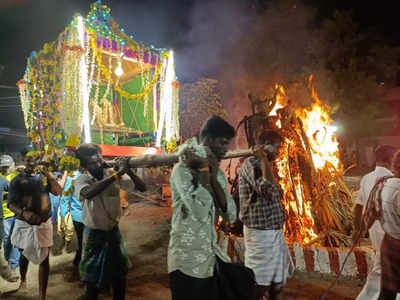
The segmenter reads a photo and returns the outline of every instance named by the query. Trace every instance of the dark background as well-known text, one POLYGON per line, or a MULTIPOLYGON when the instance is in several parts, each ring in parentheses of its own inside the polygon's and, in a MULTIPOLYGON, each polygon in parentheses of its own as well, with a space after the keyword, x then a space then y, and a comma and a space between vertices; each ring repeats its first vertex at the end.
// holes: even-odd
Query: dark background
MULTIPOLYGON (((231 28, 237 28, 238 22, 243 22, 244 27, 254 17, 276 1, 255 0, 105 0, 101 2, 111 7, 111 14, 118 23, 139 42, 157 47, 175 49, 177 74, 180 81, 192 81, 204 76, 213 77, 219 67, 219 54, 224 47, 229 47, 229 41, 234 39, 236 32, 231 28)), ((24 74, 26 59, 31 51, 41 49, 44 43, 55 40, 76 13, 86 15, 93 1, 83 0, 0 0, 0 34, 1 38, 0 61, 0 151, 4 151, 6 144, 15 149, 27 141, 19 136, 23 136, 24 128, 22 112, 19 105, 18 94, 15 84, 24 74)), ((395 1, 369 1, 305 0, 304 2, 316 9, 318 18, 330 17, 336 9, 353 11, 355 20, 366 30, 373 28, 382 35, 386 42, 398 45, 400 41, 398 30, 398 11, 395 1)))

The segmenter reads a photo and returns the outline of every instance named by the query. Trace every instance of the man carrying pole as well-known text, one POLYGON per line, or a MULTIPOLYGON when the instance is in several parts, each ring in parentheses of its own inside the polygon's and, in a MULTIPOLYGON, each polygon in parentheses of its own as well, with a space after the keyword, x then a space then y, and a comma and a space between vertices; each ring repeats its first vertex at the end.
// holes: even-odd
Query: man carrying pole
POLYGON ((174 166, 170 179, 173 204, 172 208, 173 212, 168 253, 168 270, 170 282, 170 287, 173 300, 189 299, 193 300, 218 299, 215 281, 214 269, 218 259, 229 261, 228 256, 217 246, 217 235, 215 227, 216 218, 219 214, 232 224, 236 217, 236 206, 228 190, 224 174, 219 168, 220 161, 224 156, 235 133, 233 127, 220 117, 215 116, 207 120, 200 132, 199 140, 193 139, 191 146, 194 152, 184 152, 182 160, 174 166))
POLYGON ((117 160, 118 172, 109 169, 103 160, 100 147, 95 144, 87 143, 80 146, 75 153, 80 160, 82 168, 86 171, 75 181, 75 195, 81 202, 84 228, 83 235, 83 254, 80 265, 81 277, 86 284, 86 293, 77 299, 84 300, 96 300, 100 292, 105 292, 112 288, 114 300, 125 300, 126 278, 128 267, 128 259, 118 224, 121 216, 120 199, 120 189, 127 190, 132 190, 134 186, 142 184, 137 176, 130 170, 128 157, 117 160))

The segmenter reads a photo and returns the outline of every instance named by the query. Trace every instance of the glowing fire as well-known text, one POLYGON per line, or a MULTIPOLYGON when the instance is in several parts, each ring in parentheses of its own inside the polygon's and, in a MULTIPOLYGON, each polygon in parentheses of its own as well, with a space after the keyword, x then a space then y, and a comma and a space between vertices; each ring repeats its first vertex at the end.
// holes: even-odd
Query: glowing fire
POLYGON ((329 107, 321 102, 313 86, 311 86, 312 97, 315 101, 311 110, 304 109, 300 111, 296 111, 296 115, 303 121, 303 125, 311 148, 313 161, 316 168, 321 169, 326 168, 331 169, 329 165, 333 165, 336 169, 340 169, 341 167, 339 159, 339 144, 336 137, 336 127, 331 125, 332 121, 328 113, 329 107))
MULTIPOLYGON (((300 170, 293 170, 290 161, 298 159, 294 153, 298 147, 302 147, 305 153, 307 150, 307 144, 312 157, 312 161, 316 169, 321 170, 326 168, 328 171, 334 169, 340 169, 339 152, 339 145, 336 138, 335 133, 336 128, 331 125, 332 121, 328 113, 329 107, 320 101, 314 89, 310 86, 311 91, 314 102, 311 109, 303 109, 299 108, 294 111, 295 116, 301 120, 302 125, 307 141, 304 140, 299 128, 297 131, 299 138, 297 145, 292 140, 285 138, 281 152, 276 164, 277 173, 280 179, 279 182, 284 192, 284 197, 283 202, 289 218, 285 226, 285 232, 296 241, 304 243, 308 243, 317 238, 315 223, 311 210, 312 210, 311 191, 305 187, 303 176, 300 170)), ((287 103, 284 103, 285 92, 282 86, 276 84, 276 103, 268 116, 279 116, 278 109, 284 108, 287 103)), ((283 127, 280 119, 274 124, 279 128, 283 127)))
MULTIPOLYGON (((315 232, 315 226, 313 217, 311 213, 311 202, 304 197, 304 193, 301 178, 299 175, 292 178, 290 174, 289 157, 289 148, 295 146, 289 139, 285 139, 279 158, 277 161, 276 166, 278 171, 279 183, 284 193, 284 205, 287 212, 291 211, 296 213, 299 221, 298 227, 299 233, 298 240, 296 241, 307 243, 311 242, 313 239, 317 238, 317 234, 315 232)), ((286 233, 287 231, 286 225, 284 229, 286 233)))
MULTIPOLYGON (((283 86, 277 84, 275 85, 276 95, 276 102, 274 106, 271 111, 270 110, 269 116, 278 116, 277 111, 285 106, 284 104, 283 97, 285 96, 285 92, 283 86)), ((275 125, 279 128, 281 128, 281 121, 278 119, 275 125)))

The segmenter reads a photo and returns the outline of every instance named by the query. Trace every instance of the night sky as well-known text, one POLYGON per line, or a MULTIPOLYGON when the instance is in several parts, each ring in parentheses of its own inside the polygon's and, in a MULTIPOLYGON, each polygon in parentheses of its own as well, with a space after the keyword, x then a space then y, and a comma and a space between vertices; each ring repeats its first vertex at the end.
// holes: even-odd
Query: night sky
MULTIPOLYGON (((206 62, 196 59, 205 51, 218 53, 218 50, 230 34, 229 29, 232 22, 241 18, 241 14, 249 18, 264 6, 273 5, 274 0, 131 0, 103 0, 102 2, 110 7, 113 18, 140 42, 158 47, 173 48, 176 52, 177 75, 181 81, 191 81, 203 76, 213 76, 219 57, 210 55, 206 62)), ((53 41, 70 21, 75 13, 86 15, 93 0, 0 0, 0 34, 1 38, 0 57, 0 85, 13 86, 24 74, 26 58, 31 51, 41 49, 44 42, 53 41)), ((394 1, 364 1, 361 5, 359 1, 323 0, 306 0, 305 2, 316 8, 321 18, 330 16, 335 9, 352 10, 356 20, 363 28, 374 27, 384 36, 386 40, 398 45, 400 41, 398 33, 398 11, 394 1)), ((17 97, 17 89, 0 89, 0 127, 9 127, 23 130, 22 113, 18 106, 18 99, 1 98, 2 97, 17 97)), ((0 132, 0 143, 4 143, 0 132)))

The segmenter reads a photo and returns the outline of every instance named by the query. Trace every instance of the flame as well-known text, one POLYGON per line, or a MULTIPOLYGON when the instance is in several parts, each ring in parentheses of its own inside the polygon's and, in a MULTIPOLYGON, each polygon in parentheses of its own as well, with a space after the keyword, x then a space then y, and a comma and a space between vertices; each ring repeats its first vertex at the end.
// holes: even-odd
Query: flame
MULTIPOLYGON (((299 108, 294 111, 295 116, 301 120, 303 129, 307 140, 303 141, 303 135, 299 133, 299 142, 296 146, 295 141, 285 138, 280 154, 275 166, 279 177, 279 183, 284 193, 283 204, 290 219, 285 225, 285 231, 289 237, 299 242, 308 243, 317 238, 315 222, 312 213, 312 204, 310 192, 307 193, 302 175, 300 170, 291 170, 290 160, 296 159, 295 148, 301 146, 306 153, 308 144, 313 164, 317 170, 327 169, 328 171, 341 168, 339 157, 339 145, 335 134, 336 128, 332 125, 332 121, 329 115, 329 106, 323 103, 319 98, 312 84, 312 75, 309 80, 312 99, 315 100, 310 109, 299 108)), ((285 92, 283 87, 277 84, 276 87, 276 103, 268 116, 278 116, 277 109, 284 108, 287 104, 285 101, 285 92)), ((275 125, 280 129, 282 124, 279 118, 275 125)))
POLYGON ((303 127, 308 138, 312 154, 313 163, 317 169, 324 169, 325 167, 329 169, 333 166, 338 170, 342 168, 339 159, 339 144, 336 137, 336 127, 332 125, 332 121, 329 115, 329 106, 321 102, 313 86, 310 85, 312 97, 315 102, 310 110, 305 109, 296 111, 296 115, 303 121, 303 127))
MULTIPOLYGON (((311 201, 304 198, 304 194, 301 175, 298 175, 292 178, 290 174, 289 157, 289 148, 295 146, 293 142, 286 138, 281 149, 280 155, 276 162, 279 179, 279 183, 283 191, 284 197, 283 202, 285 209, 290 217, 290 211, 296 213, 299 222, 297 240, 299 242, 308 243, 317 238, 315 227, 314 219, 311 212, 311 201)), ((286 233, 288 228, 284 228, 286 233)))
MULTIPOLYGON (((275 95, 276 101, 274 106, 271 111, 270 110, 269 116, 278 116, 277 112, 278 110, 279 109, 285 107, 284 98, 284 96, 286 96, 283 86, 276 84, 275 87, 275 95)), ((281 120, 278 119, 276 123, 274 124, 279 128, 281 128, 281 120)))

